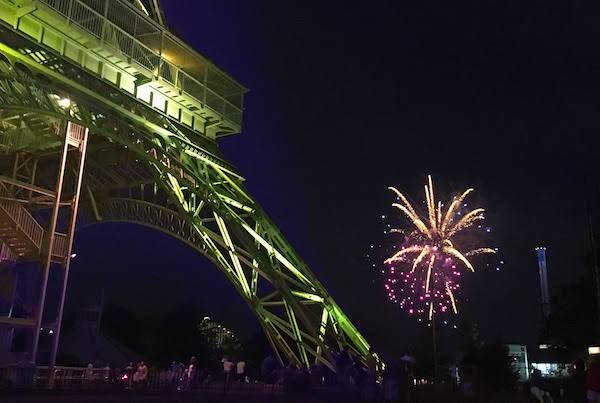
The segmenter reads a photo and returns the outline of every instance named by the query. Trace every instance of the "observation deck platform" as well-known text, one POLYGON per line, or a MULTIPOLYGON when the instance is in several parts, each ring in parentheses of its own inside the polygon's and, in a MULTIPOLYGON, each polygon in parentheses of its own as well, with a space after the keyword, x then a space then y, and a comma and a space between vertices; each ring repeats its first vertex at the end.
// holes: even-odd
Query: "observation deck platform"
POLYGON ((196 132, 213 139, 223 136, 239 133, 241 129, 245 88, 133 4, 125 0, 0 0, 0 21, 39 43, 47 52, 34 51, 29 56, 52 68, 52 56, 68 60, 132 97, 160 112, 169 118, 196 132))

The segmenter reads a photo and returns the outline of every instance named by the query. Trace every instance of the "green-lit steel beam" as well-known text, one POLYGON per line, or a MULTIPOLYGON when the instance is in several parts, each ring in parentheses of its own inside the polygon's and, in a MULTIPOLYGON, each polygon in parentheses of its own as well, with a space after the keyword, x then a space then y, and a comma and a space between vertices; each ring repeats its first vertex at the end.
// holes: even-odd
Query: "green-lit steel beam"
MULTIPOLYGON (((174 116, 122 88, 89 67, 85 55, 80 60, 60 52, 47 43, 49 36, 38 16, 53 12, 45 6, 22 15, 18 12, 23 1, 0 0, 0 18, 5 24, 0 33, 0 110, 29 114, 51 126, 52 122, 73 121, 90 129, 89 167, 84 182, 86 196, 84 200, 95 219, 102 221, 124 221, 145 225, 170 234, 185 242, 210 259, 225 275, 255 313, 268 339, 280 358, 305 367, 321 362, 335 370, 333 351, 345 348, 366 364, 371 347, 245 188, 242 177, 221 155, 210 125, 190 127, 181 121, 181 114, 174 116), (116 150, 130 157, 126 163, 114 162, 99 153, 109 145, 112 156, 116 150), (152 186, 151 199, 145 193, 146 186, 152 186)), ((21 132, 4 130, 0 124, 0 155, 13 153, 21 132)), ((28 152, 34 154, 52 147, 52 141, 44 137, 44 141, 28 143, 28 152)), ((108 69, 111 54, 103 47, 92 51, 106 58, 91 67, 108 69)), ((87 30, 72 23, 51 29, 70 33, 87 30)), ((85 52, 82 43, 70 44, 67 35, 54 35, 67 48, 77 46, 85 52)), ((133 72, 134 66, 122 66, 124 74, 133 72)), ((232 127, 223 114, 224 126, 232 127)), ((74 4, 80 0, 63 0, 74 4)), ((52 20, 61 21, 62 15, 52 20)))

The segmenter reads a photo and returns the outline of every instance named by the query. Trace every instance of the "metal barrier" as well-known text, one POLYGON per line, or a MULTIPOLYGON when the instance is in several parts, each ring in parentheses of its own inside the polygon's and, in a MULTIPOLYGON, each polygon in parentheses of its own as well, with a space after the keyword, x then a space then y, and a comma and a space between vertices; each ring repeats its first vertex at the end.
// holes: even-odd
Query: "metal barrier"
MULTIPOLYGON (((100 385, 107 384, 109 380, 110 369, 106 368, 71 367, 59 366, 55 366, 54 369, 55 376, 54 381, 54 389, 61 389, 73 390, 86 389, 94 389, 99 387, 100 385)), ((47 387, 49 371, 49 367, 36 367, 33 382, 34 388, 42 389, 47 387)))
MULTIPOLYGON (((284 387, 282 383, 270 384, 259 382, 247 382, 243 380, 233 380, 227 381, 223 379, 215 380, 209 377, 190 383, 186 378, 183 371, 177 371, 150 369, 145 381, 135 382, 130 378, 131 374, 127 374, 123 371, 111 369, 106 367, 78 367, 56 366, 53 389, 69 391, 111 391, 115 392, 127 390, 135 391, 190 392, 206 392, 222 394, 237 393, 260 395, 280 395, 284 393, 284 387)), ((48 387, 49 370, 47 366, 32 367, 28 366, 9 366, 0 368, 0 389, 25 390, 42 390, 48 387)))

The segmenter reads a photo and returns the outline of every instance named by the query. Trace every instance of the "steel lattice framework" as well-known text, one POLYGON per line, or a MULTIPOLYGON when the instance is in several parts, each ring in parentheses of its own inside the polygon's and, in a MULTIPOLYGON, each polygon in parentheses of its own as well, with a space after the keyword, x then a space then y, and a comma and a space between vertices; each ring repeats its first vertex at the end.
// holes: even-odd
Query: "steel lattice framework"
MULTIPOLYGON (((46 176, 44 167, 56 163, 56 155, 67 137, 61 138, 65 122, 72 122, 89 129, 90 135, 83 181, 81 207, 88 217, 99 222, 113 221, 137 223, 165 232, 185 242, 208 258, 221 270, 254 312, 279 359, 306 367, 316 364, 324 364, 335 370, 334 353, 345 348, 364 363, 373 359, 369 345, 246 189, 244 180, 222 156, 216 142, 217 137, 236 133, 240 130, 243 88, 168 32, 158 1, 76 0, 32 1, 0 0, 0 151, 5 162, 0 181, 15 190, 10 199, 34 213, 48 209, 55 194, 44 190, 52 187, 54 178, 46 176), (136 27, 146 24, 146 31, 132 33, 111 12, 117 5, 136 18, 136 27), (180 67, 178 55, 185 53, 196 62, 193 68, 180 67), (161 47, 157 52, 154 44, 158 39, 161 47)), ((62 255, 68 265, 68 253, 62 255)))

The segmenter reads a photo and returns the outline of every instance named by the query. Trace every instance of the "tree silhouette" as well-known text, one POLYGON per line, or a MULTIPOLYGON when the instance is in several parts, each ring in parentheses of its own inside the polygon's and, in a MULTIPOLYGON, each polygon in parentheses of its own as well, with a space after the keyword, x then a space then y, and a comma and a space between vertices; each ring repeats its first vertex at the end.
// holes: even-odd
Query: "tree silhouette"
POLYGON ((552 309, 549 316, 542 325, 540 342, 564 347, 569 354, 578 353, 590 345, 597 343, 599 334, 598 327, 598 321, 596 317, 596 299, 593 279, 591 275, 586 275, 574 282, 560 288, 552 300, 551 305, 552 309))

